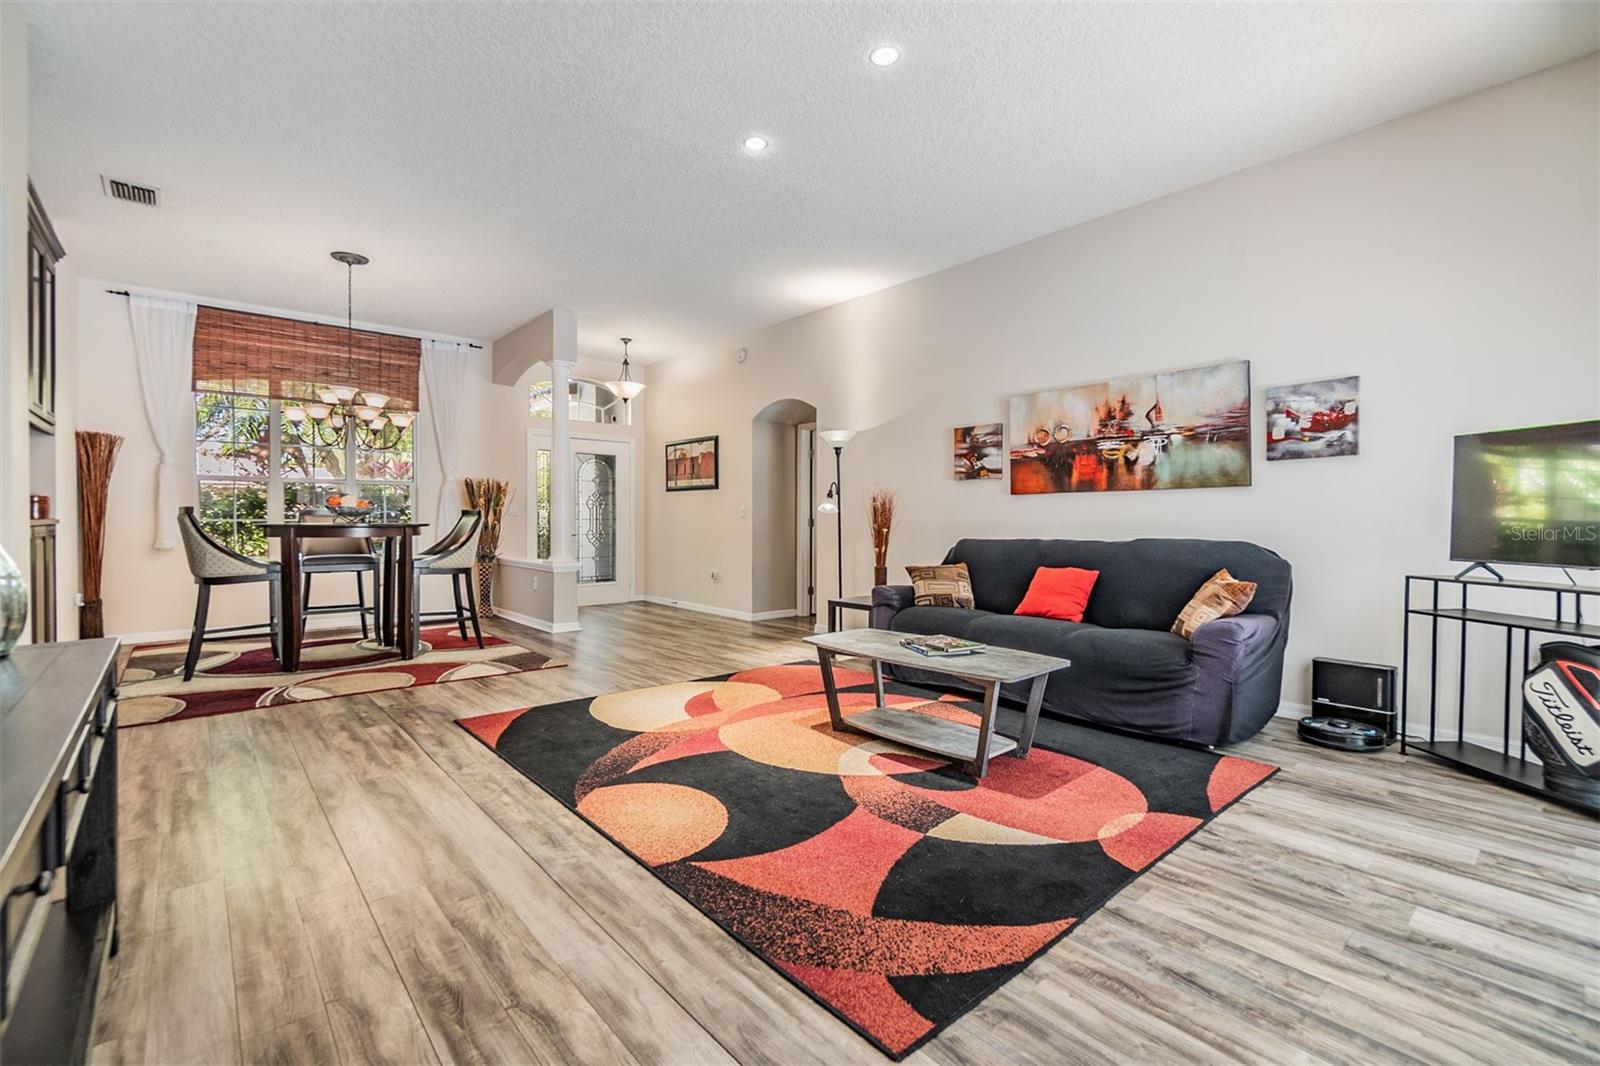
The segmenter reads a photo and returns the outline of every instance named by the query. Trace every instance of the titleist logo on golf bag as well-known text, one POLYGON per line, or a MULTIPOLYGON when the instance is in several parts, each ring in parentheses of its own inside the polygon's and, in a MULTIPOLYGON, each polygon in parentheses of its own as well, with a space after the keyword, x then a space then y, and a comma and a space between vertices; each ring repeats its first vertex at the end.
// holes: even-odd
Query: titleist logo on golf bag
MULTIPOLYGON (((1596 667, 1600 659, 1592 649, 1568 644, 1526 676, 1523 686, 1527 716, 1562 759, 1589 777, 1600 775, 1600 667, 1596 667), (1570 656, 1575 650, 1586 662, 1570 656)), ((1546 655, 1555 649, 1553 645, 1546 645, 1546 655)))

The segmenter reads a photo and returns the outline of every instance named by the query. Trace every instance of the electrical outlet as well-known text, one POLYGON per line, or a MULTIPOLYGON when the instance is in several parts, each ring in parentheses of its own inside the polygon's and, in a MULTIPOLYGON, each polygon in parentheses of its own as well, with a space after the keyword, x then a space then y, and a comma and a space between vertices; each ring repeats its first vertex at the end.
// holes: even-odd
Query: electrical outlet
POLYGON ((85 605, 85 596, 81 591, 75 594, 75 605, 80 608, 85 605))
POLYGON ((720 580, 720 575, 718 570, 712 569, 709 576, 712 582, 716 582, 720 580))
POLYGON ((539 578, 536 572, 532 577, 532 587, 536 592, 539 588, 539 578))

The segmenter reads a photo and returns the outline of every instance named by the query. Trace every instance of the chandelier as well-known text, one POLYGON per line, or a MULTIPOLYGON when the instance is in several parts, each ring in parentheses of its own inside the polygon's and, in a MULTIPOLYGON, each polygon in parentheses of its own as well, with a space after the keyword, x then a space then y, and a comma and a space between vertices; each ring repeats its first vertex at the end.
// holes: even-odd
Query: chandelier
POLYGON ((628 355, 628 346, 631 342, 631 338, 619 338, 624 347, 624 354, 621 374, 618 379, 604 382, 605 387, 618 396, 626 403, 640 394, 646 387, 645 383, 631 379, 628 355))
POLYGON ((390 396, 361 386, 354 381, 353 331, 353 267, 371 262, 365 255, 344 251, 333 251, 330 256, 347 267, 347 364, 344 384, 316 387, 317 402, 284 406, 282 414, 303 436, 309 430, 311 443, 329 447, 343 447, 348 433, 354 430, 361 446, 378 449, 394 447, 415 418, 414 413, 400 410, 386 411, 390 396))

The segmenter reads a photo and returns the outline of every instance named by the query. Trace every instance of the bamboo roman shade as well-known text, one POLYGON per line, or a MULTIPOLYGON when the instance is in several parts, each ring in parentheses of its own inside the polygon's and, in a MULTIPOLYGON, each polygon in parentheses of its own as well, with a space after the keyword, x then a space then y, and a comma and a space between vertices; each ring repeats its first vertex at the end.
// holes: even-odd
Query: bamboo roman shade
POLYGON ((389 408, 418 408, 420 341, 416 338, 356 330, 351 343, 345 327, 203 306, 198 307, 193 348, 193 382, 195 390, 269 396, 278 399, 316 401, 315 388, 350 385, 391 396, 389 408))

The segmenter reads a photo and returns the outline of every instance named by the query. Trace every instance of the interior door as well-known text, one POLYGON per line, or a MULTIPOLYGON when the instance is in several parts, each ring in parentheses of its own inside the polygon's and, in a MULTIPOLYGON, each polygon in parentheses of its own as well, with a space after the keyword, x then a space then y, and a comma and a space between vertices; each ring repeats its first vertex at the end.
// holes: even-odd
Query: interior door
MULTIPOLYGON (((572 439, 573 467, 574 542, 572 553, 578 563, 578 606, 631 600, 633 595, 633 485, 630 442, 577 436, 572 439)), ((529 441, 531 481, 529 496, 535 500, 534 545, 538 558, 550 558, 550 506, 549 489, 550 437, 531 433, 529 441)))

